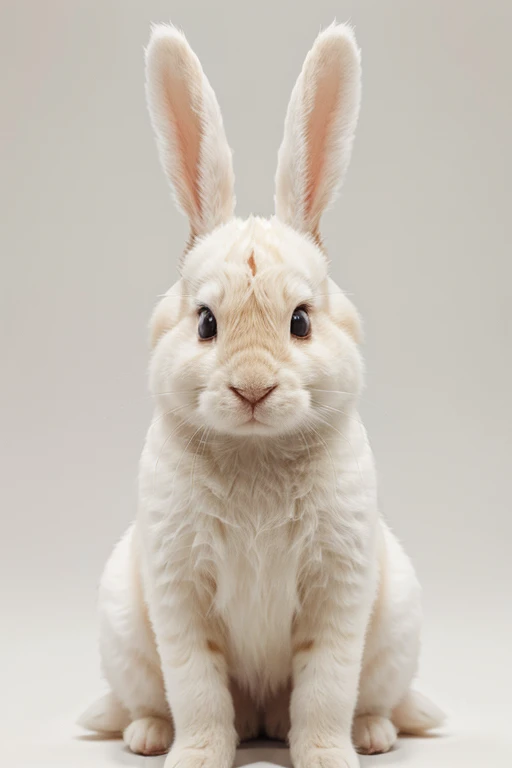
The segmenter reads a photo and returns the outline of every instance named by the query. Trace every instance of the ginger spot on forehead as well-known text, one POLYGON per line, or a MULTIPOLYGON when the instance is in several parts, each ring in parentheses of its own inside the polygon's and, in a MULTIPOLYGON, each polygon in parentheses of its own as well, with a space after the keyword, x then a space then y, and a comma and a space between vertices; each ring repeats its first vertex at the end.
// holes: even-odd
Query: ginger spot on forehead
POLYGON ((306 640, 297 643, 293 645, 292 652, 294 656, 300 653, 307 653, 313 648, 314 644, 314 640, 306 640))
POLYGON ((251 270, 253 277, 256 275, 256 265, 254 257, 254 251, 252 251, 250 256, 248 260, 248 265, 251 270))
POLYGON ((220 647, 214 640, 208 639, 207 642, 207 647, 210 652, 215 653, 222 653, 222 651, 220 647))

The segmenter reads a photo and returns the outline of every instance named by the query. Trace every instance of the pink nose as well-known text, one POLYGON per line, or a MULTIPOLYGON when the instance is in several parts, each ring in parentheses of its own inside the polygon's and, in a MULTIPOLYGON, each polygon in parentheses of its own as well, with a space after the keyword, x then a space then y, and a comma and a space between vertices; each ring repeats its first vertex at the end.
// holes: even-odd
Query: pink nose
POLYGON ((276 389, 277 385, 262 388, 260 387, 251 387, 239 388, 232 386, 230 388, 239 398, 245 402, 247 402, 254 407, 257 404, 261 402, 266 398, 276 389))

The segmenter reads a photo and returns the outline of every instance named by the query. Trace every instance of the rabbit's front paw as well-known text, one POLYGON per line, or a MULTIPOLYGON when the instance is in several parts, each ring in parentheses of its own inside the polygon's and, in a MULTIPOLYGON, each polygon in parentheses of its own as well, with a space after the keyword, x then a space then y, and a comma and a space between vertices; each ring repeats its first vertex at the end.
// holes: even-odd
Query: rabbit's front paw
POLYGON ((218 745, 202 747, 173 746, 168 755, 165 761, 164 768, 231 768, 234 762, 235 752, 235 746, 234 742, 232 748, 226 745, 222 747, 218 745))
POLYGON ((339 746, 331 747, 324 747, 314 746, 296 751, 292 758, 294 768, 359 768, 359 760, 357 754, 351 744, 344 743, 339 746))
POLYGON ((392 722, 387 718, 377 715, 360 715, 355 718, 353 726, 353 739, 356 749, 363 754, 374 754, 387 752, 392 748, 396 741, 397 735, 396 729, 392 722))
POLYGON ((146 717, 137 719, 131 722, 123 732, 123 737, 124 741, 128 747, 133 753, 150 756, 159 755, 166 753, 171 745, 173 737, 173 724, 168 720, 157 717, 146 717))

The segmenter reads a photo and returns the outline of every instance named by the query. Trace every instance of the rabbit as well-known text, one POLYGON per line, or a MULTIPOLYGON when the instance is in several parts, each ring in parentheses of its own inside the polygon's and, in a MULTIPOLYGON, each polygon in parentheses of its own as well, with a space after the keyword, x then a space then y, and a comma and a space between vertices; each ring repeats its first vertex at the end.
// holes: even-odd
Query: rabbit
POLYGON ((420 588, 410 561, 378 512, 374 460, 357 408, 363 381, 360 319, 353 304, 328 275, 328 260, 319 229, 321 216, 334 198, 347 169, 360 105, 361 80, 360 53, 351 27, 335 23, 317 35, 292 93, 278 157, 274 217, 236 219, 232 160, 217 99, 183 33, 170 25, 155 25, 146 53, 147 101, 162 164, 180 208, 190 220, 190 238, 179 266, 180 278, 159 303, 151 320, 150 388, 155 409, 140 462, 137 518, 113 551, 103 574, 99 591, 100 653, 110 691, 84 714, 79 723, 93 731, 122 734, 131 751, 144 755, 168 753, 165 768, 232 768, 238 742, 263 735, 288 742, 294 768, 356 768, 359 753, 387 752, 400 732, 420 734, 438 726, 444 718, 438 707, 410 688, 418 663, 421 619, 420 588))

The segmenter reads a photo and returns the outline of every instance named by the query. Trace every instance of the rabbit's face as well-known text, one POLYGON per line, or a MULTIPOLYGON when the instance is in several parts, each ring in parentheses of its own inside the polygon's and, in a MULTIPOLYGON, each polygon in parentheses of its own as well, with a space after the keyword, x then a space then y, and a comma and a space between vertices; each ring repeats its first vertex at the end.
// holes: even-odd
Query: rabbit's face
POLYGON ((182 33, 167 25, 155 26, 146 54, 148 104, 162 163, 182 211, 190 218, 191 246, 181 263, 181 278, 156 310, 152 326, 154 349, 151 371, 151 388, 165 410, 199 428, 235 435, 276 435, 307 430, 337 419, 357 395, 361 385, 361 362, 356 344, 359 326, 356 310, 327 276, 327 259, 318 245, 320 217, 334 197, 348 164, 359 109, 360 91, 359 52, 351 29, 335 23, 318 36, 293 90, 287 113, 276 177, 276 216, 269 221, 255 218, 243 222, 234 218, 235 203, 232 161, 218 102, 197 58, 182 33))
POLYGON ((326 257, 316 244, 275 219, 267 220, 251 218, 245 222, 234 220, 203 240, 188 254, 180 282, 161 303, 154 317, 154 334, 157 339, 151 370, 151 386, 164 411, 174 412, 192 425, 234 435, 273 435, 313 430, 329 421, 357 396, 361 385, 362 367, 356 343, 359 333, 358 317, 351 303, 328 278, 326 257))

